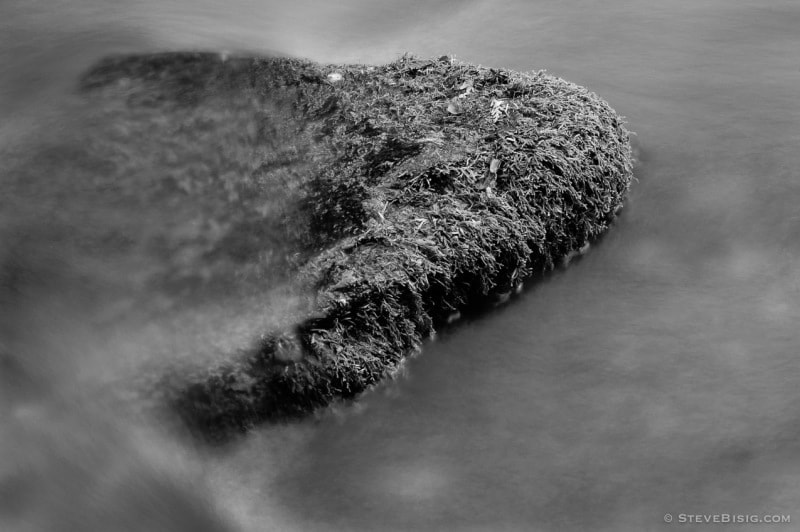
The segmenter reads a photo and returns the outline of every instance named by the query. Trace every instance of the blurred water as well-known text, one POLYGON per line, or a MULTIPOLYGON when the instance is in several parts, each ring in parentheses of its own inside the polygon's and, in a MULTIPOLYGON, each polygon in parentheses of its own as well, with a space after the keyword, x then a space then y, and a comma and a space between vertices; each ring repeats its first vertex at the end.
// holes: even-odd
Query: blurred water
MULTIPOLYGON (((44 135, 68 135, 73 77, 96 58, 113 51, 194 47, 262 51, 277 50, 318 60, 383 62, 407 50, 424 56, 451 53, 466 61, 525 70, 541 68, 592 89, 609 101, 637 133, 642 156, 630 202, 615 228, 580 262, 531 289, 495 313, 455 327, 408 364, 408 376, 368 394, 354 407, 335 410, 319 421, 260 430, 225 454, 192 463, 234 523, 252 530, 585 530, 634 531, 705 528, 663 523, 664 513, 798 514, 797 493, 800 488, 798 323, 800 187, 800 58, 800 6, 795 1, 651 0, 469 2, 263 2, 240 0, 227 3, 141 0, 115 3, 79 0, 57 5, 6 0, 1 3, 0 141, 12 153, 30 148, 44 135)), ((41 320, 2 317, 9 330, 31 329, 18 343, 34 353, 48 343, 42 321, 67 330, 60 307, 75 294, 70 290, 48 307, 27 292, 20 297, 41 320)), ((88 330, 66 353, 97 351, 95 368, 152 344, 153 328, 121 326, 127 342, 97 345, 95 330, 88 330)), ((263 323, 240 324, 250 309, 232 304, 212 314, 187 312, 198 331, 228 315, 217 342, 263 323)), ((191 337, 180 317, 154 334, 173 346, 191 337)), ((724 530, 751 530, 755 525, 714 525, 724 530)), ((38 367, 53 368, 52 356, 38 367)), ((87 469, 92 460, 77 459, 87 469)))

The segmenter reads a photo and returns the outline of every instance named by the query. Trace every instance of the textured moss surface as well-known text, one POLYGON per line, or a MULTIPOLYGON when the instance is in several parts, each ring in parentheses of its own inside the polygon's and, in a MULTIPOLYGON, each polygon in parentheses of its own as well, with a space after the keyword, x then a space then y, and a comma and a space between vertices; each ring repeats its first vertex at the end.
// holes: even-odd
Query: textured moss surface
MULTIPOLYGON (((171 376, 166 379, 169 400, 191 425, 210 435, 220 435, 263 421, 301 415, 341 397, 352 397, 390 374, 453 312, 504 296, 527 277, 548 271, 562 258, 582 248, 611 224, 632 180, 631 148, 622 119, 602 100, 584 88, 541 72, 525 73, 475 66, 444 57, 428 60, 406 57, 385 66, 326 66, 298 60, 267 58, 224 58, 214 54, 165 54, 152 56, 111 58, 96 66, 82 81, 82 88, 94 97, 123 99, 129 109, 154 109, 166 119, 182 113, 198 118, 212 102, 237 111, 248 150, 240 171, 221 184, 236 200, 234 212, 224 201, 209 214, 232 219, 207 247, 252 265, 251 271, 282 268, 298 293, 309 295, 307 314, 285 330, 269 331, 215 367, 171 376), (251 237, 267 226, 271 240, 251 237)), ((185 189, 197 186, 187 175, 185 189)))

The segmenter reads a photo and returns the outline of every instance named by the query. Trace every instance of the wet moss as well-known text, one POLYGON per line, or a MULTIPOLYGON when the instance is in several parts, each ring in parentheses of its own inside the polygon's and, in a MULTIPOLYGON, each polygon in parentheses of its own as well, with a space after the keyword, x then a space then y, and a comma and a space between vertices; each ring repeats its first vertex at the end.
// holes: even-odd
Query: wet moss
MULTIPOLYGON (((395 372, 402 360, 454 312, 505 295, 527 277, 545 272, 608 228, 632 181, 631 147, 623 120, 602 100, 584 88, 541 72, 523 73, 468 64, 445 57, 425 60, 407 56, 384 66, 334 66, 281 58, 223 58, 214 54, 167 54, 154 56, 110 58, 85 76, 82 87, 88 92, 113 90, 123 78, 132 106, 148 100, 163 106, 202 105, 203 99, 222 92, 279 109, 260 125, 258 136, 275 135, 275 118, 294 124, 279 131, 291 133, 304 155, 305 172, 287 175, 278 155, 253 171, 266 184, 281 178, 294 208, 281 216, 293 283, 313 300, 308 316, 287 331, 267 331, 249 347, 229 356, 216 368, 169 376, 169 400, 193 428, 215 437, 262 422, 305 414, 338 398, 352 397, 395 372)), ((257 241, 243 237, 231 250, 235 256, 258 253, 257 241)))

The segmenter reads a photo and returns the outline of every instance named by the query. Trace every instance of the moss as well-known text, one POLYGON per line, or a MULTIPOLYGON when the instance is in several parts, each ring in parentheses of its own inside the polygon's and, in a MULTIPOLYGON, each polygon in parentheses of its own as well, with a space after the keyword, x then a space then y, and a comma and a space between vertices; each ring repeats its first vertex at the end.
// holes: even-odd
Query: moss
MULTIPOLYGON (((169 399, 190 424, 208 435, 222 435, 260 422, 305 414, 340 397, 352 397, 395 371, 402 360, 455 311, 498 297, 517 286, 524 278, 551 270, 561 258, 583 247, 610 225, 632 181, 631 147, 623 121, 605 102, 584 88, 540 72, 526 73, 475 66, 445 57, 427 60, 407 56, 381 67, 320 65, 300 60, 269 58, 222 58, 212 54, 171 54, 108 59, 86 75, 82 86, 89 92, 114 90, 122 78, 130 105, 202 106, 204 100, 220 93, 255 102, 254 109, 269 104, 273 114, 259 123, 261 136, 275 136, 277 124, 293 138, 280 144, 300 146, 307 172, 282 175, 279 153, 254 171, 265 184, 281 179, 295 207, 281 215, 291 274, 298 290, 313 294, 312 312, 291 330, 269 332, 215 369, 171 376, 169 399)), ((258 253, 258 242, 241 235, 230 253, 242 257, 258 253)), ((235 230, 251 232, 251 221, 235 230)))

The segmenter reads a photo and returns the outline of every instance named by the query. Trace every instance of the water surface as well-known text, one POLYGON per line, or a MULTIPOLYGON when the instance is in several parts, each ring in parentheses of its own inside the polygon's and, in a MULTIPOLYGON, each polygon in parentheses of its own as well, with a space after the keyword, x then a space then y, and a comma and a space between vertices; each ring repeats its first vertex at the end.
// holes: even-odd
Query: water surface
MULTIPOLYGON (((707 527, 663 523, 663 514, 788 514, 800 521, 800 390, 799 333, 800 247, 800 102, 800 5, 793 1, 646 0, 468 2, 349 2, 330 4, 237 1, 229 3, 140 0, 118 5, 83 1, 51 12, 20 2, 4 2, 2 9, 14 13, 1 60, 8 75, 2 83, 2 139, 8 146, 62 118, 74 74, 108 51, 194 47, 286 52, 322 61, 386 62, 406 50, 424 56, 452 53, 467 61, 522 70, 542 69, 593 89, 626 117, 642 151, 631 198, 616 226, 581 261, 537 284, 503 308, 454 327, 407 364, 407 375, 366 395, 356 406, 338 408, 318 419, 291 426, 263 428, 205 464, 203 478, 236 525, 253 530, 602 530, 626 532, 707 527)), ((232 307, 226 322, 236 322, 248 309, 232 307)), ((727 530, 752 530, 756 525, 706 525, 727 530)), ((134 329, 129 345, 148 338, 147 330, 134 329)), ((185 333, 176 328, 170 340, 179 343, 185 333)), ((795 523, 764 527, 790 531, 795 523)))

